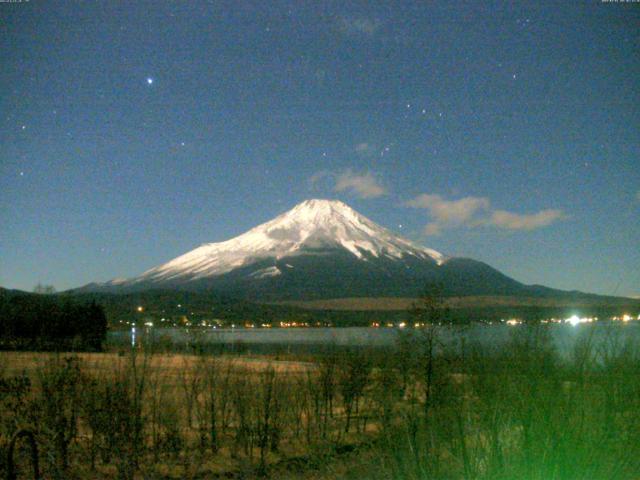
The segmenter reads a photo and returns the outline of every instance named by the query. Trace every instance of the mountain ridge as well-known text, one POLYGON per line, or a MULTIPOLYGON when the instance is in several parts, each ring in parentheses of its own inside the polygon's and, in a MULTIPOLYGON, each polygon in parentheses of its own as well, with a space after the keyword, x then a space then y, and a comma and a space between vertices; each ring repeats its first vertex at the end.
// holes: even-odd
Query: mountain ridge
MULTIPOLYGON (((365 251, 375 256, 386 255, 397 258, 405 253, 424 258, 429 257, 440 263, 446 258, 438 252, 421 247, 392 233, 359 214, 341 201, 313 199, 302 202, 279 216, 227 241, 204 244, 166 263, 148 270, 128 283, 133 284, 146 281, 155 282, 183 278, 190 281, 227 273, 263 258, 282 258, 306 253, 311 254, 327 247, 342 247, 362 260, 365 251)), ((271 275, 278 275, 282 271, 273 269, 271 275)))
POLYGON ((575 295, 577 292, 567 292, 536 285, 529 286, 509 277, 483 262, 467 258, 451 257, 406 239, 379 225, 338 200, 311 199, 301 202, 288 211, 233 238, 222 242, 204 244, 163 264, 154 267, 131 279, 116 279, 100 284, 88 284, 75 291, 125 292, 163 289, 213 291, 239 298, 265 302, 358 297, 419 297, 428 286, 438 286, 444 296, 520 296, 535 297, 575 295))

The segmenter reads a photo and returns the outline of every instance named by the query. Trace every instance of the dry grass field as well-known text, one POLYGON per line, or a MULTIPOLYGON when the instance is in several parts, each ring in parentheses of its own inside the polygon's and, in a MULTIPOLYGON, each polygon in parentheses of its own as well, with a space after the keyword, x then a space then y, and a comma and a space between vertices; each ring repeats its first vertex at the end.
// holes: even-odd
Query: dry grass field
MULTIPOLYGON (((630 480, 640 478, 640 350, 636 343, 612 336, 596 344, 586 326, 569 359, 560 359, 545 326, 514 328, 512 341, 496 350, 470 344, 443 345, 436 326, 408 333, 389 350, 335 349, 312 355, 275 360, 266 356, 162 354, 145 352, 57 354, 22 352, 0 352, 0 473, 4 476, 10 466, 6 455, 13 435, 23 428, 34 433, 44 479, 211 479, 215 478, 342 479, 451 479, 630 480)), ((22 443, 14 456, 19 478, 28 478, 29 456, 22 443)))
MULTIPOLYGON (((253 372, 263 372, 270 368, 281 374, 304 374, 317 367, 314 363, 309 362, 285 360, 275 360, 268 357, 246 356, 227 356, 219 357, 216 361, 220 368, 226 368, 229 364, 253 372)), ((33 376, 35 372, 56 358, 60 358, 61 354, 45 352, 11 352, 0 351, 0 370, 4 370, 5 375, 16 375, 24 372, 29 376, 33 376)), ((179 353, 171 354, 160 354, 156 353, 148 357, 147 368, 153 370, 160 369, 164 377, 179 377, 184 371, 193 369, 197 362, 202 360, 202 356, 179 353)), ((88 373, 93 374, 105 373, 126 367, 130 361, 129 357, 113 353, 90 353, 83 352, 71 354, 82 363, 88 373)))
POLYGON ((190 478, 243 477, 250 473, 264 475, 268 467, 288 471, 288 462, 299 465, 312 449, 327 448, 336 440, 352 442, 374 430, 372 423, 343 431, 341 420, 346 408, 335 399, 334 379, 329 380, 323 393, 318 364, 293 360, 274 360, 266 357, 234 356, 213 357, 183 354, 147 354, 141 350, 134 354, 87 353, 0 352, 0 374, 15 391, 4 391, 0 403, 3 425, 0 440, 0 448, 5 448, 12 431, 25 426, 36 433, 42 454, 53 462, 44 466, 52 478, 162 478, 190 478), (21 391, 14 379, 27 379, 28 387, 21 391), (58 445, 55 438, 69 437, 65 447, 58 445))

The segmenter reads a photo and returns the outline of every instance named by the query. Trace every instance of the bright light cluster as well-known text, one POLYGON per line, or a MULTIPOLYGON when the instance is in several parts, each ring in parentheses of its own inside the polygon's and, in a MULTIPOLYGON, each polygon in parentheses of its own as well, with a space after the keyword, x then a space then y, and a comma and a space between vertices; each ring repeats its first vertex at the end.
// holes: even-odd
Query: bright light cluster
MULTIPOLYGON (((580 317, 577 315, 573 315, 567 318, 556 318, 544 319, 540 321, 542 324, 555 323, 562 323, 569 324, 573 326, 576 326, 583 323, 591 323, 601 320, 597 317, 580 317)), ((610 317, 604 320, 627 322, 638 320, 640 321, 640 314, 636 318, 628 314, 625 314, 619 317, 618 316, 610 317)), ((503 319, 500 321, 510 326, 522 325, 523 321, 517 318, 503 319)))
POLYGON ((590 317, 578 317, 577 314, 565 319, 565 323, 569 323, 573 326, 575 326, 582 323, 590 323, 594 321, 594 318, 590 317))
POLYGON ((281 328, 294 328, 305 327, 309 327, 309 326, 308 322, 282 322, 282 320, 279 324, 281 328))

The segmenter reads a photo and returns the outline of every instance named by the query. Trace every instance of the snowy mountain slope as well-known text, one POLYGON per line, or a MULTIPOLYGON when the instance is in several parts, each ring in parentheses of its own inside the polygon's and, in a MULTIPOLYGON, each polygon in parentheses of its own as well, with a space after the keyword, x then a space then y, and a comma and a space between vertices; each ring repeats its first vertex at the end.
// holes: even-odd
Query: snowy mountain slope
POLYGON ((72 291, 79 294, 90 293, 129 294, 157 291, 171 295, 187 292, 260 302, 346 298, 416 297, 434 285, 446 296, 506 296, 536 298, 574 299, 589 296, 578 292, 566 292, 537 285, 524 285, 482 262, 467 258, 449 257, 398 236, 356 212, 342 202, 325 200, 307 200, 274 219, 225 242, 205 244, 187 253, 131 279, 115 279, 102 284, 93 283, 72 291))
MULTIPOLYGON (((258 226, 239 236, 224 242, 205 244, 160 266, 151 269, 125 283, 129 285, 145 282, 175 282, 181 280, 192 281, 224 274, 268 258, 277 260, 298 255, 316 253, 329 249, 344 249, 359 260, 366 261, 370 258, 400 259, 409 256, 441 264, 447 259, 444 255, 397 236, 358 213, 342 202, 315 199, 302 202, 287 212, 270 221, 258 226)), ((282 273, 276 266, 267 271, 253 273, 254 277, 274 276, 282 273)))
POLYGON ((361 215, 342 202, 316 199, 305 201, 272 220, 256 227, 237 237, 223 242, 206 244, 131 279, 116 279, 109 282, 84 286, 78 291, 119 293, 152 290, 177 290, 210 291, 238 298, 266 301, 356 297, 396 296, 417 296, 429 285, 439 285, 447 295, 538 295, 554 294, 524 285, 481 262, 463 258, 451 258, 398 236, 361 215))

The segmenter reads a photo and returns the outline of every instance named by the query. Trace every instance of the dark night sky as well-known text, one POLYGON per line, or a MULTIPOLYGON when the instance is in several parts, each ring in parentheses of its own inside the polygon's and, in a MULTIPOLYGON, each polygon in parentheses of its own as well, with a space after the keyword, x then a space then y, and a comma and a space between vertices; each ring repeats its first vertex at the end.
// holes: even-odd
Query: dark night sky
POLYGON ((82 2, 35 0, 0 4, 0 286, 31 290, 38 281, 63 289, 117 277, 130 277, 204 243, 229 239, 311 197, 338 198, 380 224, 442 252, 482 260, 523 282, 608 294, 640 295, 640 48, 640 3, 562 2, 224 2, 176 1, 82 2))

